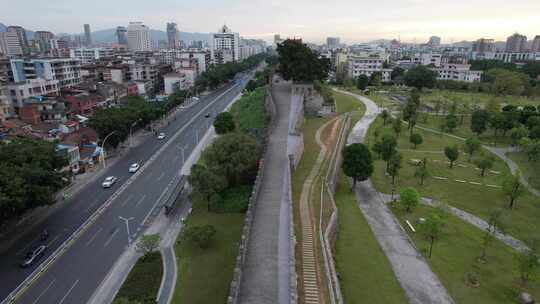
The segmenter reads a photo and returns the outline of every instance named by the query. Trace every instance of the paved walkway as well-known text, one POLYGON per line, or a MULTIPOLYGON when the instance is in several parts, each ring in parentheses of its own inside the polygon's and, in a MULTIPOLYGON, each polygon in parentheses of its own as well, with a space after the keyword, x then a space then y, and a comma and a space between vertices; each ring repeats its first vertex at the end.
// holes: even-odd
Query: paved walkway
POLYGON ((290 272, 290 259, 291 245, 289 236, 291 219, 289 197, 286 190, 290 187, 287 183, 286 173, 288 169, 289 161, 287 154, 287 144, 289 117, 291 98, 291 84, 282 81, 273 85, 272 93, 276 107, 275 124, 269 138, 265 157, 264 176, 257 201, 254 206, 254 215, 241 282, 239 294, 239 303, 262 304, 289 303, 291 291, 290 272))
MULTIPOLYGON (((411 303, 419 304, 430 303, 454 303, 447 291, 424 259, 417 251, 406 233, 386 205, 378 192, 374 187, 370 180, 356 184, 355 193, 360 208, 376 238, 390 261, 396 277, 405 291, 411 303)), ((347 92, 341 91, 358 99, 366 105, 366 114, 354 127, 348 139, 347 144, 363 142, 369 126, 375 119, 379 111, 377 105, 368 98, 347 92)))

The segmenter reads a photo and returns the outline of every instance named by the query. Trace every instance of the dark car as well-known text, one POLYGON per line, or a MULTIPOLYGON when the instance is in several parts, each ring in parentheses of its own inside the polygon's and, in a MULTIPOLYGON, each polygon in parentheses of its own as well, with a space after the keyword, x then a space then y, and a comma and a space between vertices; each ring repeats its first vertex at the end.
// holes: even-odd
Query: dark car
POLYGON ((47 246, 45 245, 41 245, 29 252, 23 261, 20 265, 21 267, 25 268, 30 266, 36 262, 44 254, 47 248, 47 246))
POLYGON ((205 118, 209 118, 211 116, 210 113, 207 113, 205 116, 205 118))

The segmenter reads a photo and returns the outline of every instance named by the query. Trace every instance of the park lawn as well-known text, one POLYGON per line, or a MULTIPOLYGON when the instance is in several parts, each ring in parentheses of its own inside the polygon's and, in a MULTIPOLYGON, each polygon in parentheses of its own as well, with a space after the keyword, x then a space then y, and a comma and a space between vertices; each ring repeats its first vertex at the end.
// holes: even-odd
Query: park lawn
POLYGON ((540 98, 536 97, 532 98, 527 97, 510 95, 504 96, 497 96, 492 94, 471 92, 467 92, 444 90, 436 90, 424 90, 421 98, 422 102, 434 103, 437 100, 446 100, 449 102, 468 103, 472 105, 476 104, 481 105, 485 105, 494 99, 503 104, 510 104, 518 106, 533 105, 540 105, 540 98))
POLYGON ((192 214, 188 218, 186 222, 187 226, 213 225, 217 231, 209 248, 201 249, 192 243, 181 242, 175 246, 179 272, 172 303, 204 304, 209 303, 225 303, 227 299, 231 282, 243 224, 244 214, 236 213, 212 213, 207 211, 206 203, 195 200, 192 214))
POLYGON ((336 101, 336 111, 340 114, 346 113, 348 112, 362 110, 359 108, 364 108, 363 103, 362 103, 354 97, 346 94, 334 91, 333 90, 333 94, 336 101))
POLYGON ((529 161, 527 155, 523 152, 516 153, 510 153, 506 155, 515 162, 519 167, 522 174, 524 178, 528 180, 529 184, 533 186, 535 189, 540 190, 540 162, 529 161))
POLYGON ((236 102, 232 105, 230 112, 234 116, 237 126, 241 131, 246 133, 254 129, 263 129, 267 127, 270 117, 266 112, 265 104, 266 92, 266 87, 261 87, 250 93, 245 94, 236 102))
POLYGON ((337 185, 335 198, 339 216, 335 258, 337 271, 339 275, 341 289, 345 303, 351 304, 360 303, 390 303, 408 303, 404 292, 396 278, 387 258, 373 234, 358 205, 345 176, 341 171, 337 185))
MULTIPOLYGON (((446 136, 440 136, 431 132, 416 129, 415 131, 423 136, 425 142, 414 151, 408 140, 408 134, 402 134, 399 139, 398 146, 403 157, 402 167, 396 180, 396 192, 405 187, 415 187, 424 197, 430 197, 468 212, 486 220, 493 208, 507 208, 509 200, 500 188, 493 188, 485 185, 502 185, 505 176, 511 174, 505 163, 494 155, 494 166, 491 170, 500 172, 500 175, 489 172, 485 177, 481 177, 479 171, 474 169, 474 165, 467 162, 467 156, 462 152, 453 169, 449 168, 443 150, 445 146, 463 143, 462 141, 446 136), (418 178, 414 177, 416 167, 410 163, 411 158, 422 160, 425 156, 428 160, 428 165, 431 175, 422 187, 418 178), (483 184, 479 185, 457 182, 456 180, 463 180, 483 184), (433 178, 435 176, 448 178, 448 180, 440 180, 433 178), (460 167, 459 164, 467 166, 467 168, 460 167)), ((538 199, 528 192, 518 199, 514 210, 508 210, 509 218, 509 227, 507 227, 507 233, 521 240, 527 240, 535 236, 540 229, 540 203, 538 199)), ((390 194, 392 190, 391 178, 385 175, 385 164, 383 160, 378 159, 374 161, 375 169, 371 179, 379 191, 390 194)), ((382 120, 378 117, 369 131, 371 143, 375 142, 373 137, 374 131, 377 127, 382 125, 382 120)), ((481 153, 486 154, 491 153, 484 149, 481 153)), ((479 152, 473 159, 480 157, 479 152)))
POLYGON ((406 213, 403 209, 395 207, 391 208, 393 212, 412 239, 421 253, 425 256, 428 263, 452 296, 456 303, 490 304, 495 303, 518 303, 517 298, 520 291, 526 291, 532 294, 535 299, 540 298, 540 287, 538 282, 532 284, 526 289, 522 289, 518 283, 518 273, 516 268, 515 251, 498 240, 494 240, 487 250, 487 263, 478 263, 477 259, 481 253, 481 244, 484 232, 448 213, 442 236, 435 242, 431 259, 427 257, 429 242, 420 232, 413 233, 406 225, 405 220, 409 220, 411 224, 418 228, 417 222, 418 218, 425 217, 436 210, 426 206, 419 206, 411 213, 406 213), (480 284, 478 288, 469 287, 465 282, 465 275, 473 270, 480 276, 480 284))
POLYGON ((163 265, 161 253, 158 251, 154 251, 140 258, 139 259, 132 269, 115 298, 115 300, 126 299, 134 302, 149 303, 156 300, 159 288, 161 283, 163 272, 163 265))

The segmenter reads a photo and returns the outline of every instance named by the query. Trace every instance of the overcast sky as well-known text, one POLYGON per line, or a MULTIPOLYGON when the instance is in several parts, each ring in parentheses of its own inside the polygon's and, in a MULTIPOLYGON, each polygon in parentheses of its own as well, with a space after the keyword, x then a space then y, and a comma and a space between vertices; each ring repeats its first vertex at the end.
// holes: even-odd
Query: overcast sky
POLYGON ((424 42, 431 35, 441 36, 444 42, 456 42, 462 40, 471 40, 483 37, 503 40, 516 31, 531 38, 540 33, 540 0, 333 0, 151 0, 2 0, 2 9, 0 21, 7 25, 20 25, 32 30, 49 30, 56 33, 63 32, 73 33, 82 32, 83 23, 90 23, 93 30, 112 28, 133 21, 141 21, 154 29, 164 29, 166 22, 175 21, 183 32, 213 32, 224 23, 243 36, 270 40, 275 32, 285 37, 303 37, 305 41, 320 43, 328 36, 338 36, 346 43, 361 42, 382 38, 388 39, 401 37, 401 41, 424 42))

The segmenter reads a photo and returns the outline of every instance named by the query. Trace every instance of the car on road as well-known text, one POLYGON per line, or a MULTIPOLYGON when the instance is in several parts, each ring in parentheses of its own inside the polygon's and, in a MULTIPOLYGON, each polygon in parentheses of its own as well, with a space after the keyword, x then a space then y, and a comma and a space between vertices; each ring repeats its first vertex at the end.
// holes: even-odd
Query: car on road
POLYGON ((165 138, 166 137, 165 133, 162 132, 158 134, 157 139, 161 140, 165 138))
POLYGON ((110 176, 106 177, 102 184, 103 188, 109 188, 117 181, 117 177, 113 176, 110 176))
POLYGON ((47 248, 47 246, 45 245, 41 245, 29 252, 28 253, 25 258, 20 265, 23 268, 29 267, 42 257, 45 252, 47 248))
POLYGON ((130 165, 129 170, 130 173, 134 173, 137 172, 140 167, 141 166, 137 163, 134 163, 130 165))
POLYGON ((211 115, 212 114, 209 113, 205 114, 205 118, 209 118, 211 115))

